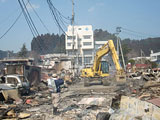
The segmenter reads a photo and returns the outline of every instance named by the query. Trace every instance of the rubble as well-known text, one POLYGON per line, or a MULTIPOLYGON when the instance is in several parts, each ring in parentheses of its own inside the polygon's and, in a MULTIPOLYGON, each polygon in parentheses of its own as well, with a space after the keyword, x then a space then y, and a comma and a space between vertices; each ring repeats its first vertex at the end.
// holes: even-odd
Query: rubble
MULTIPOLYGON (((150 71, 140 72, 138 71, 134 73, 129 73, 126 83, 122 84, 118 84, 114 82, 109 86, 95 85, 88 87, 84 87, 84 82, 78 77, 73 77, 72 73, 69 70, 63 69, 61 62, 58 66, 58 73, 55 68, 54 70, 42 69, 41 77, 41 81, 37 84, 30 87, 30 93, 27 95, 20 95, 17 89, 1 90, 0 99, 0 115, 0 119, 14 119, 37 120, 90 120, 118 120, 122 118, 122 120, 129 119, 149 119, 150 114, 154 120, 159 119, 160 115, 156 112, 160 110, 160 90, 159 71, 150 71), (60 102, 58 108, 61 114, 57 115, 53 115, 52 100, 51 95, 48 89, 47 84, 47 80, 52 73, 56 73, 60 78, 65 80, 67 84, 68 82, 67 88, 62 88, 62 92, 60 94, 60 102)), ((60 62, 56 61, 55 65, 60 62)), ((64 65, 68 62, 63 62, 64 65)))
POLYGON ((153 104, 159 107, 160 107, 160 98, 153 98, 155 99, 148 100, 148 102, 153 104))
POLYGON ((120 105, 120 109, 116 111, 116 112, 112 114, 109 120, 119 120, 117 119, 125 120, 132 119, 137 120, 141 119, 142 120, 159 120, 160 118, 160 114, 159 116, 160 110, 160 108, 146 101, 142 101, 136 98, 124 96, 122 96, 121 99, 120 105))
POLYGON ((1 90, 1 92, 3 96, 0 97, 4 97, 5 101, 9 100, 7 99, 12 99, 16 101, 16 102, 21 101, 23 100, 20 99, 20 95, 18 94, 18 90, 16 89, 12 89, 8 90, 1 90))
MULTIPOLYGON (((75 84, 69 85, 69 87, 67 91, 62 91, 61 96, 60 104, 59 107, 60 115, 56 116, 52 114, 52 106, 50 94, 45 83, 40 83, 37 87, 33 87, 32 86, 30 95, 26 96, 20 96, 23 101, 22 103, 17 105, 14 102, 10 105, 0 105, 0 111, 5 110, 9 112, 9 109, 13 111, 14 110, 18 110, 14 116, 14 112, 8 117, 12 118, 10 117, 17 119, 22 118, 17 115, 21 115, 25 118, 22 119, 30 120, 31 119, 38 120, 42 119, 47 120, 55 119, 53 120, 90 120, 88 119, 97 120, 112 120, 124 117, 124 114, 122 113, 121 112, 117 113, 117 112, 120 107, 121 110, 121 105, 119 106, 123 102, 119 99, 122 98, 121 95, 125 94, 129 96, 135 97, 134 99, 139 100, 137 99, 146 100, 146 104, 148 104, 148 102, 153 103, 155 97, 158 97, 159 93, 160 93, 157 88, 158 87, 159 87, 156 81, 149 81, 141 82, 140 79, 138 83, 136 80, 131 80, 129 83, 124 86, 118 86, 114 87, 108 86, 94 86, 86 88, 82 87, 83 85, 82 81, 77 84, 75 84), (154 94, 152 93, 154 88, 156 88, 156 90, 154 94), (143 85, 138 84, 140 83, 143 84, 143 85), (23 115, 22 113, 27 113, 23 115), (137 84, 139 85, 141 86, 137 86, 137 84), (132 91, 135 90, 135 92, 132 91), (153 83, 151 84, 148 83, 153 83), (149 86, 146 85, 151 85, 149 86), (150 101, 147 100, 152 100, 150 101)), ((138 115, 136 116, 125 114, 127 118, 127 116, 130 118, 138 119, 138 115)), ((2 118, 7 118, 6 114, 0 116, 2 118)), ((130 111, 130 109, 124 108, 128 111, 130 111)), ((130 100, 127 101, 132 101, 132 99, 130 100)))
POLYGON ((20 113, 18 116, 18 118, 22 119, 30 117, 30 114, 28 113, 20 113))
POLYGON ((40 76, 41 70, 41 68, 37 66, 34 66, 33 63, 33 59, 31 58, 27 58, 29 59, 12 59, 0 60, 1 62, 5 63, 5 73, 3 74, 10 75, 14 75, 16 74, 25 76, 29 81, 30 83, 30 85, 38 85, 38 84, 41 80, 41 74, 40 76))
POLYGON ((106 106, 106 102, 107 102, 106 98, 102 97, 97 98, 95 97, 91 98, 84 98, 79 102, 77 103, 79 104, 92 105, 102 106, 106 106))

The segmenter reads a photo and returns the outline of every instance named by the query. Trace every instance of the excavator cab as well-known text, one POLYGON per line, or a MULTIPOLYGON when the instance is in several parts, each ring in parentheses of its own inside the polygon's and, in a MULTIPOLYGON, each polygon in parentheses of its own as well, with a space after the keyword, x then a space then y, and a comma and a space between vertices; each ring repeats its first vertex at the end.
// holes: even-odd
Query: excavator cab
POLYGON ((102 74, 109 73, 109 66, 107 61, 101 61, 101 67, 100 71, 102 71, 102 74))
POLYGON ((98 71, 97 77, 105 77, 109 76, 109 65, 107 61, 101 61, 100 63, 97 71, 98 71))

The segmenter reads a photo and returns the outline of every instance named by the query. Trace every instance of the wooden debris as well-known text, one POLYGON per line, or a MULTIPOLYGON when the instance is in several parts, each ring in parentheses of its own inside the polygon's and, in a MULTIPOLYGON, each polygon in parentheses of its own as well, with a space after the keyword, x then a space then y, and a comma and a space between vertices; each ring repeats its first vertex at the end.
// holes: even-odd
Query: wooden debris
POLYGON ((146 83, 143 87, 143 88, 147 89, 147 88, 160 86, 160 82, 152 81, 150 81, 146 83))
POLYGON ((27 113, 20 113, 18 116, 18 118, 22 119, 27 118, 31 116, 31 114, 27 113))
POLYGON ((152 96, 149 94, 142 94, 142 95, 137 98, 140 99, 140 100, 144 98, 152 96))
POLYGON ((18 90, 16 89, 12 89, 10 90, 2 90, 2 93, 6 101, 9 99, 7 98, 11 98, 15 100, 16 101, 20 101, 21 100, 19 94, 18 95, 18 90))
POLYGON ((16 116, 16 114, 13 109, 11 110, 8 112, 7 111, 7 115, 12 117, 15 118, 16 116))
POLYGON ((17 106, 15 105, 0 105, 0 109, 4 109, 13 108, 17 106))
POLYGON ((33 106, 35 106, 39 105, 38 101, 31 99, 27 99, 26 102, 26 104, 33 106))

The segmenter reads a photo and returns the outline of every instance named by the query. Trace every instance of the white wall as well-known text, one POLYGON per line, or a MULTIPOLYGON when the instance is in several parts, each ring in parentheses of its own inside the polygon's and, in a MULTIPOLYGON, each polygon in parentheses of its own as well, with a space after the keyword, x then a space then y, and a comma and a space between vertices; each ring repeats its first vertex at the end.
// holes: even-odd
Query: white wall
MULTIPOLYGON (((82 26, 74 26, 74 34, 75 38, 74 42, 75 40, 75 45, 74 49, 78 49, 78 40, 81 47, 79 48, 84 49, 93 49, 94 47, 93 33, 92 26, 90 25, 86 25, 82 26), (91 45, 86 45, 86 42, 91 43, 91 45), (90 36, 90 38, 85 38, 88 36, 90 36)), ((70 50, 72 49, 72 45, 73 41, 71 36, 73 35, 72 30, 72 26, 68 26, 68 29, 66 33, 69 37, 66 36, 65 41, 66 39, 66 50, 70 50), (72 39, 67 39, 70 38, 72 39), (70 46, 67 45, 69 44, 70 46)))
MULTIPOLYGON (((80 26, 74 26, 74 34, 75 38, 74 40, 75 44, 74 48, 77 52, 75 53, 79 54, 80 57, 82 57, 82 63, 84 63, 85 65, 86 59, 85 61, 85 57, 91 57, 88 59, 87 60, 87 65, 89 62, 90 64, 92 60, 93 61, 94 44, 93 32, 92 27, 91 25, 84 25, 80 26), (85 56, 84 54, 85 52, 85 56), (91 60, 89 59, 91 58, 91 60), (88 54, 89 53, 91 54, 88 54)), ((72 31, 73 29, 71 25, 70 26, 69 24, 68 29, 66 33, 67 35, 65 37, 65 42, 66 50, 69 55, 72 55, 69 53, 73 53, 71 52, 72 50, 73 40, 72 35, 73 35, 72 31)))
POLYGON ((160 57, 160 52, 156 52, 158 53, 151 53, 150 56, 152 62, 153 62, 157 61, 160 57))
POLYGON ((105 44, 108 42, 106 41, 95 41, 95 50, 97 50, 105 44))

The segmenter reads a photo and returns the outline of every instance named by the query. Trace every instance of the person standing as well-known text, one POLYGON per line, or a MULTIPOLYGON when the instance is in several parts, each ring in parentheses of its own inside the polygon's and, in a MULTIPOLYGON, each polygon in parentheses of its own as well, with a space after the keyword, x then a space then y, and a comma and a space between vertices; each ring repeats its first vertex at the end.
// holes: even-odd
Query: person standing
POLYGON ((52 74, 52 77, 48 79, 48 87, 51 94, 53 109, 53 113, 54 115, 58 115, 59 114, 58 107, 60 100, 60 90, 61 92, 60 86, 64 84, 64 80, 57 78, 59 77, 55 74, 52 74))

